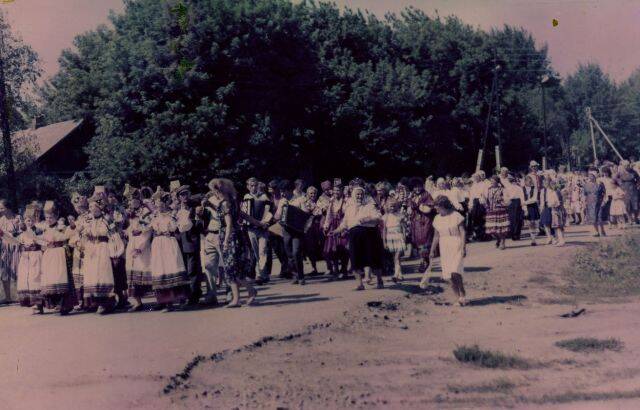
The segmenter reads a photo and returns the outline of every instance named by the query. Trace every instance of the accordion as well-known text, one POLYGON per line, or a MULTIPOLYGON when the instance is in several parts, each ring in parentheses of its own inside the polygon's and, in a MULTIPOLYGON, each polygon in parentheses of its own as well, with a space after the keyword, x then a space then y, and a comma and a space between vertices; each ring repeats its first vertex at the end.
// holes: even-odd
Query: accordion
MULTIPOLYGON (((253 218, 255 218, 255 202, 254 198, 245 198, 241 203, 241 211, 247 215, 253 218)), ((245 225, 249 225, 249 222, 243 220, 242 224, 245 225)))
POLYGON ((284 227, 289 229, 295 232, 303 234, 308 230, 311 225, 312 218, 310 214, 301 210, 301 209, 291 205, 284 205, 281 213, 280 224, 284 227))

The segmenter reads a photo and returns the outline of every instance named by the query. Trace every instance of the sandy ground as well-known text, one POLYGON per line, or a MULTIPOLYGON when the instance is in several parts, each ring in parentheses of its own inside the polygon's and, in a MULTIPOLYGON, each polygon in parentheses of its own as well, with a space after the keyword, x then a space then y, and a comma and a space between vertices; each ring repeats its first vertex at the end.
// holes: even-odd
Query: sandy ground
MULTIPOLYGON (((12 306, 0 308, 0 356, 2 408, 20 409, 46 405, 48 409, 69 408, 306 408, 523 408, 628 409, 640 407, 640 358, 637 345, 640 340, 640 307, 634 299, 605 304, 568 298, 559 293, 560 273, 577 247, 594 240, 585 227, 572 228, 567 248, 547 246, 530 247, 526 241, 511 243, 506 251, 498 251, 489 243, 470 245, 465 280, 472 306, 462 308, 446 304, 453 298, 446 284, 434 282, 431 295, 418 290, 419 275, 409 273, 404 284, 353 293, 353 281, 328 283, 313 279, 305 288, 280 282, 260 289, 259 306, 231 310, 217 309, 167 313, 147 312, 99 317, 92 314, 33 317, 27 309, 12 306), (527 370, 482 369, 457 362, 451 353, 457 346, 476 344, 483 348, 521 356, 532 364, 527 370), (604 338, 617 337, 626 344, 621 352, 575 353, 553 346, 556 341, 580 336, 604 338), (568 319, 559 317, 579 306, 587 309, 586 314, 568 319), (384 302, 380 307, 369 307, 367 302, 384 302)), ((405 271, 415 271, 415 266, 408 264, 405 271)))

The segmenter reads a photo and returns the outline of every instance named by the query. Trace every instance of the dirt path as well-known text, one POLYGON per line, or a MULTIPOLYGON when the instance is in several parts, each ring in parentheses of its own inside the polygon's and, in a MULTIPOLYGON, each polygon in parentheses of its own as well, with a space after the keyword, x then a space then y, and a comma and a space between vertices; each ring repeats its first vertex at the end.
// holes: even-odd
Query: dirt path
MULTIPOLYGON (((573 309, 572 302, 554 291, 560 269, 575 247, 592 240, 584 228, 574 229, 567 248, 525 246, 524 241, 501 253, 489 244, 471 245, 468 259, 467 288, 475 306, 464 308, 441 305, 452 297, 448 288, 445 293, 426 297, 417 290, 418 275, 411 275, 403 286, 353 293, 353 282, 322 283, 314 281, 304 288, 283 283, 261 288, 260 307, 231 310, 216 309, 165 314, 149 312, 98 317, 92 314, 32 317, 27 310, 12 306, 0 308, 0 369, 4 370, 0 390, 9 409, 32 408, 46 403, 51 410, 91 402, 90 408, 230 408, 236 407, 294 408, 432 408, 517 406, 527 407, 571 399, 567 392, 631 392, 640 386, 640 359, 636 355, 640 309, 633 304, 586 305, 587 314, 573 319, 562 319, 558 316, 573 309), (518 354, 538 364, 529 370, 480 370, 454 361, 452 350, 461 344, 477 344, 484 348, 518 354), (618 337, 626 343, 623 351, 588 355, 572 353, 553 346, 556 341, 577 336, 618 337), (205 358, 183 378, 171 379, 199 354, 205 358), (398 304, 395 311, 366 307, 369 301, 387 301, 398 304), (242 347, 268 336, 285 336, 246 348, 242 347), (210 355, 224 351, 213 362, 210 355)), ((599 403, 623 408, 631 401, 608 401, 599 403)))

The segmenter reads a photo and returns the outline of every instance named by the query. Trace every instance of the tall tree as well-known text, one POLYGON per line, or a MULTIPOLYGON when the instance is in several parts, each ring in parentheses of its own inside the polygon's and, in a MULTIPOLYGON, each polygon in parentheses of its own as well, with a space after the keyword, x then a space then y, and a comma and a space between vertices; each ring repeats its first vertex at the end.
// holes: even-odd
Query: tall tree
POLYGON ((32 87, 41 73, 38 63, 38 57, 31 47, 25 44, 17 35, 13 33, 4 12, 0 11, 0 125, 2 133, 3 149, 3 163, 6 176, 7 194, 9 202, 12 207, 17 204, 17 188, 12 141, 12 122, 21 123, 21 121, 14 121, 15 114, 21 110, 28 111, 31 107, 25 95, 28 87, 32 87))

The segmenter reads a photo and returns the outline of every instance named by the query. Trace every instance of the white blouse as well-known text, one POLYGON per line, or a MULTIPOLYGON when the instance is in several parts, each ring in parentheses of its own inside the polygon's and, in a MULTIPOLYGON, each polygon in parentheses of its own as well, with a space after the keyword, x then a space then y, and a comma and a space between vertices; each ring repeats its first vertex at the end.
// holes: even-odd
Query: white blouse
POLYGON ((353 203, 348 203, 345 209, 345 216, 339 228, 340 229, 344 228, 349 229, 359 226, 370 227, 376 227, 381 219, 381 215, 374 203, 372 202, 364 205, 360 205, 353 203))

